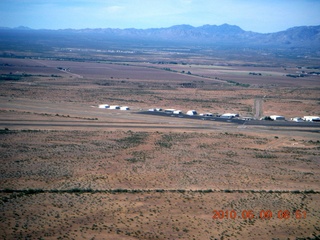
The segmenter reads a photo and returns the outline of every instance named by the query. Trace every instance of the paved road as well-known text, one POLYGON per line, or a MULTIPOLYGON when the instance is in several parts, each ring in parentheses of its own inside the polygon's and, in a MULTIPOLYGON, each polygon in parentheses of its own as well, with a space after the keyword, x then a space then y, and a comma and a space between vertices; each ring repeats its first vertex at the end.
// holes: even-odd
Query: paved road
MULTIPOLYGON (((179 130, 200 130, 211 131, 222 130, 226 128, 226 126, 217 126, 210 124, 203 124, 204 122, 203 120, 201 124, 183 125, 185 124, 180 125, 172 124, 173 125, 165 124, 167 125, 159 124, 146 124, 116 123, 118 124, 108 122, 104 123, 103 122, 81 121, 23 121, 16 120, 6 121, 0 120, 0 129, 15 129, 16 127, 26 129, 62 129, 72 130, 81 129, 105 129, 141 129, 141 131, 148 129, 158 129, 179 130)), ((264 130, 283 131, 307 132, 312 133, 320 133, 320 128, 299 128, 277 127, 275 128, 269 128, 264 130)), ((234 124, 229 124, 234 126, 234 124)), ((230 130, 230 127, 227 128, 230 130)))
POLYGON ((13 126, 34 127, 62 127, 75 128, 79 127, 84 128, 129 128, 156 129, 206 129, 209 127, 205 126, 173 126, 163 125, 165 126, 159 125, 126 125, 125 123, 121 124, 112 124, 90 123, 79 123, 81 122, 67 123, 52 122, 42 123, 36 123, 16 122, 0 122, 0 128, 8 127, 9 128, 13 126))

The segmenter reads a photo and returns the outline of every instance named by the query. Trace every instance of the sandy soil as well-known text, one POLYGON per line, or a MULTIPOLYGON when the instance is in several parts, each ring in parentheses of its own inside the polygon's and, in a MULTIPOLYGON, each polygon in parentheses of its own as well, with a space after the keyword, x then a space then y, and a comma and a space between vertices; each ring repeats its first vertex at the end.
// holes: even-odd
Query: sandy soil
POLYGON ((293 239, 320 236, 319 220, 320 165, 319 130, 307 131, 297 128, 282 128, 258 126, 240 126, 232 124, 134 114, 140 110, 156 107, 217 113, 236 112, 244 116, 254 116, 254 99, 261 98, 264 115, 279 114, 289 117, 320 114, 318 76, 296 83, 283 76, 285 72, 294 72, 295 68, 256 67, 193 65, 188 66, 142 63, 132 65, 103 63, 84 63, 22 59, 0 59, 1 64, 0 74, 22 75, 16 80, 2 80, 0 91, 0 213, 1 239, 258 239, 293 239), (130 106, 131 111, 116 111, 97 108, 102 103, 130 106), (235 211, 238 216, 234 219, 228 218, 213 219, 214 210, 235 211), (270 219, 259 218, 261 210, 269 210, 273 213, 270 219), (244 220, 242 213, 252 210, 256 218, 244 220), (231 80, 241 83, 249 83, 250 86, 235 85, 231 80), (246 75, 250 72, 261 72, 262 76, 246 75), (286 209, 291 213, 284 218, 282 214, 286 209), (190 69, 191 74, 180 73, 190 69), (67 68, 62 72, 58 67, 67 68))

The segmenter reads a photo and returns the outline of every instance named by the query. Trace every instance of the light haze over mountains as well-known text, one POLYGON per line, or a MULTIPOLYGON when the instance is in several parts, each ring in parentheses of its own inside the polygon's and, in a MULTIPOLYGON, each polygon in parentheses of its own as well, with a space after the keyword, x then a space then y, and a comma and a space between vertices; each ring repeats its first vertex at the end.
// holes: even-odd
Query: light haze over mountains
POLYGON ((287 30, 278 32, 265 34, 246 31, 235 25, 224 24, 219 26, 215 25, 205 25, 198 27, 194 27, 190 25, 178 25, 166 28, 134 29, 136 28, 120 29, 116 28, 78 29, 48 30, 34 30, 27 27, 20 27, 11 29, 7 28, 2 28, 0 32, 2 36, 0 43, 7 40, 17 41, 20 37, 21 40, 30 38, 37 42, 51 39, 59 45, 59 42, 69 42, 70 46, 78 41, 96 42, 113 41, 119 39, 126 41, 158 42, 177 43, 185 44, 190 43, 199 45, 203 44, 207 45, 214 44, 227 44, 253 46, 270 46, 299 47, 312 47, 316 49, 320 49, 320 26, 308 26, 294 27, 287 30))
POLYGON ((247 31, 252 31, 262 33, 279 32, 295 26, 311 26, 320 25, 320 0, 269 0, 267 1, 253 0, 152 0, 51 0, 0 0, 0 26, 7 27, 27 26, 34 29, 64 29, 71 28, 75 29, 94 28, 135 28, 139 29, 158 28, 164 28, 176 25, 187 24, 198 27, 207 24, 221 25, 225 23, 238 26, 247 31))

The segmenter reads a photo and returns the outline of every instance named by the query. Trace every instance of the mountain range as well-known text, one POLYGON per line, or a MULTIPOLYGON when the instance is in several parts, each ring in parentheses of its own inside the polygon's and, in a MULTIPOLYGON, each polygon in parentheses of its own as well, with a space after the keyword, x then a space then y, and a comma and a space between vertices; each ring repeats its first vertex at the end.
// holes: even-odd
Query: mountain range
POLYGON ((177 25, 166 28, 160 28, 138 29, 133 28, 121 29, 116 28, 74 29, 50 30, 34 30, 27 27, 9 28, 0 28, 0 44, 3 44, 2 40, 6 39, 6 37, 11 37, 13 40, 15 35, 22 37, 25 35, 29 38, 38 40, 44 38, 54 38, 58 42, 63 41, 65 45, 68 40, 91 41, 100 42, 106 40, 124 40, 148 42, 152 42, 181 43, 186 44, 190 43, 199 45, 204 44, 224 44, 256 46, 271 46, 294 47, 304 47, 320 49, 320 26, 306 26, 294 27, 283 31, 272 33, 261 33, 246 31, 235 25, 224 24, 219 26, 215 25, 205 25, 198 27, 194 27, 190 25, 177 25))

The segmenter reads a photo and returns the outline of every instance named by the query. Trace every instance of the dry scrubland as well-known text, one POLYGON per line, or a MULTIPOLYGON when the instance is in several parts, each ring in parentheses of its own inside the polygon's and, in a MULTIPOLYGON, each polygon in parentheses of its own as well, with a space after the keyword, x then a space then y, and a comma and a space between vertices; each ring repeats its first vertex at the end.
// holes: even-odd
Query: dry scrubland
POLYGON ((1 216, 2 239, 8 239, 32 236, 55 239, 59 237, 64 238, 132 239, 213 239, 228 238, 235 239, 244 238, 248 239, 280 237, 310 237, 314 234, 319 234, 319 195, 309 190, 319 191, 319 142, 300 138, 296 139, 264 135, 219 132, 210 134, 200 133, 157 133, 122 131, 103 132, 69 131, 1 131, 1 150, 3 158, 1 165, 1 187, 9 189, 26 189, 53 190, 49 193, 26 192, 16 193, 2 193, 1 216), (260 211, 270 209, 275 216, 269 220, 255 219, 251 220, 237 219, 212 220, 213 209, 236 210, 239 216, 243 210, 252 210, 258 215, 260 211), (286 209, 292 212, 298 209, 307 210, 307 218, 298 220, 293 218, 285 220, 276 218, 277 211, 286 209), (113 189, 115 191, 102 193, 93 191, 113 189), (134 189, 138 192, 125 192, 134 189), (232 191, 241 189, 247 192, 232 191), (221 190, 214 193, 208 190, 221 190), (62 190, 71 190, 67 194, 62 190))
POLYGON ((212 209, 235 209, 238 213, 244 209, 251 209, 257 212, 266 208, 276 212, 280 209, 294 209, 302 207, 310 211, 318 208, 319 195, 264 193, 196 193, 192 192, 182 193, 153 193, 85 193, 63 194, 48 193, 33 195, 22 195, 8 201, 1 205, 2 212, 4 204, 6 208, 0 227, 5 230, 1 234, 3 239, 33 238, 37 236, 44 239, 181 239, 255 239, 259 238, 266 239, 284 239, 309 236, 313 233, 319 233, 319 211, 308 213, 307 219, 279 219, 275 218, 268 220, 257 219, 249 220, 237 219, 233 220, 229 219, 217 220, 212 220, 212 209))
POLYGON ((2 167, 2 187, 10 189, 38 188, 43 189, 115 189, 119 188, 130 189, 233 189, 276 190, 319 190, 319 141, 299 137, 298 139, 281 135, 275 136, 220 132, 207 134, 203 133, 176 133, 117 131, 106 132, 102 131, 56 131, 18 130, 16 131, 2 131, 1 137, 2 167))
MULTIPOLYGON (((142 62, 129 63, 52 61, 51 60, 2 58, 0 62, 1 86, 0 121, 3 125, 12 121, 52 123, 56 121, 108 123, 113 122, 129 127, 124 130, 99 128, 65 129, 42 126, 34 127, 9 127, 0 130, 0 185, 2 190, 0 208, 0 235, 2 239, 201 239, 293 239, 320 236, 320 210, 318 205, 320 196, 319 161, 320 149, 318 132, 286 131, 261 127, 241 128, 231 125, 210 123, 211 129, 199 131, 181 128, 177 129, 138 129, 128 124, 151 124, 153 118, 129 113, 112 112, 90 108, 101 103, 129 105, 134 111, 153 107, 172 108, 184 110, 193 109, 215 113, 237 112, 245 116, 252 116, 254 99, 263 98, 264 115, 279 114, 289 117, 319 114, 319 75, 302 78, 289 78, 283 75, 299 70, 292 64, 285 67, 261 66, 243 67, 238 63, 215 66, 208 64, 161 64, 142 62), (243 210, 253 210, 257 216, 261 210, 271 210, 274 214, 271 220, 255 219, 212 219, 212 210, 236 210, 239 216, 243 210), (307 219, 277 219, 277 211, 286 209, 292 212, 301 209, 307 212, 307 219), (252 76, 248 72, 258 72, 262 75, 252 76)), ((170 121, 178 126, 177 120, 162 120, 157 121, 170 121)))
MULTIPOLYGON (((237 112, 245 116, 252 116, 254 100, 256 98, 263 98, 263 108, 265 115, 281 114, 289 118, 297 116, 310 115, 316 115, 320 112, 319 97, 319 76, 310 76, 302 78, 295 78, 285 77, 286 74, 301 71, 296 67, 273 67, 266 67, 263 72, 261 67, 245 67, 239 74, 239 66, 235 67, 192 65, 137 63, 92 63, 22 59, 9 59, 1 58, 0 63, 0 73, 5 75, 3 79, 11 73, 19 79, 15 81, 2 81, 1 96, 8 98, 22 98, 58 102, 68 102, 83 103, 89 105, 97 105, 105 102, 109 104, 127 105, 137 109, 142 108, 147 109, 153 107, 174 108, 186 111, 191 108, 200 111, 207 111, 215 113, 237 112), (252 72, 262 73, 262 76, 253 76, 248 74, 252 72), (63 68, 69 71, 62 71, 57 68, 63 68), (20 77, 24 72, 28 76, 20 77), (187 74, 188 70, 192 74, 187 74)), ((307 71, 317 71, 315 68, 307 71)))

